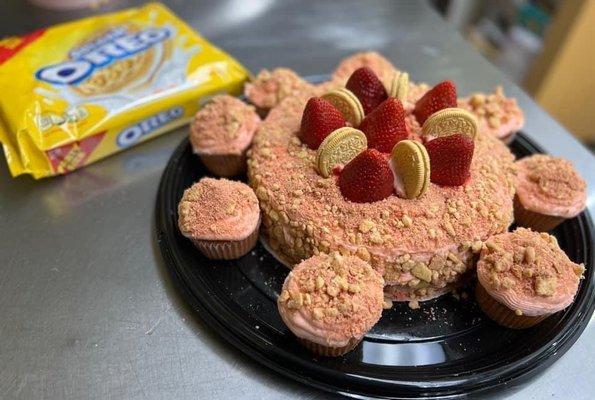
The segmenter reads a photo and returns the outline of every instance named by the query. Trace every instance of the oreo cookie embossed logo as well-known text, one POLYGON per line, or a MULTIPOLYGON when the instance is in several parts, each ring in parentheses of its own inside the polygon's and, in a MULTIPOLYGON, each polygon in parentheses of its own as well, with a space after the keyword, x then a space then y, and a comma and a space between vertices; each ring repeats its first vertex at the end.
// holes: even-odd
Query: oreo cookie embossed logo
POLYGON ((165 126, 169 123, 183 116, 184 112, 183 108, 178 106, 162 112, 146 119, 138 123, 127 128, 118 135, 116 141, 119 147, 124 148, 132 145, 138 142, 143 137, 165 126))
POLYGON ((166 27, 148 29, 137 31, 131 31, 124 27, 117 27, 94 39, 72 50, 69 55, 69 60, 64 62, 45 67, 38 70, 35 75, 38 80, 58 85, 76 85, 92 75, 94 71, 108 66, 119 60, 123 60, 144 51, 169 38, 172 32, 166 27))

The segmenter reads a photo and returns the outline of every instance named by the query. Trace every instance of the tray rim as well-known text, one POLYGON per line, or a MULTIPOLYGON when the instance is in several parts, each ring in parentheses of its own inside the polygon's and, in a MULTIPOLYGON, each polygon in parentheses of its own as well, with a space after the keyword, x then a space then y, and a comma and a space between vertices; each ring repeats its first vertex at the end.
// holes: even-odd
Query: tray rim
MULTIPOLYGON (((344 387, 329 382, 341 382, 344 378, 344 373, 315 364, 296 357, 291 353, 277 348, 278 356, 263 355, 262 344, 256 343, 254 332, 249 335, 230 324, 225 324, 225 318, 218 317, 218 312, 213 311, 213 304, 209 304, 192 292, 177 267, 179 261, 169 244, 171 240, 164 229, 167 222, 168 212, 164 207, 172 190, 172 181, 167 179, 168 174, 175 170, 175 164, 171 161, 178 159, 186 150, 189 145, 188 138, 184 138, 172 154, 161 178, 158 191, 155 212, 157 240, 164 261, 177 289, 181 292, 182 296, 208 325, 234 346, 252 358, 271 369, 301 383, 327 391, 353 397, 370 396, 377 398, 411 398, 419 395, 422 382, 413 382, 413 386, 403 382, 387 381, 383 379, 350 375, 350 387, 344 387), (286 360, 290 360, 301 367, 302 372, 289 367, 286 360), (330 379, 324 380, 314 378, 321 375, 330 379), (396 392, 398 388, 410 393, 396 392), (404 397, 394 397, 395 393, 404 397)), ((454 398, 496 390, 502 386, 511 386, 528 380, 546 369, 564 354, 576 341, 586 327, 595 308, 595 296, 586 292, 594 285, 595 274, 593 249, 586 247, 590 270, 586 275, 584 286, 579 293, 582 301, 577 311, 571 315, 570 321, 565 321, 567 329, 557 333, 551 340, 523 359, 516 361, 514 366, 501 366, 481 372, 480 375, 490 375, 488 382, 480 377, 472 379, 473 383, 463 391, 448 389, 448 385, 442 386, 443 392, 425 392, 436 398, 454 398), (487 386, 480 383, 493 382, 487 386)), ((587 209, 578 216, 578 222, 586 236, 580 239, 584 242, 588 239, 595 240, 593 222, 587 209)), ((543 152, 541 148, 519 131, 518 140, 525 141, 525 146, 536 152, 543 152)), ((325 79, 320 76, 306 78, 314 82, 325 79)))

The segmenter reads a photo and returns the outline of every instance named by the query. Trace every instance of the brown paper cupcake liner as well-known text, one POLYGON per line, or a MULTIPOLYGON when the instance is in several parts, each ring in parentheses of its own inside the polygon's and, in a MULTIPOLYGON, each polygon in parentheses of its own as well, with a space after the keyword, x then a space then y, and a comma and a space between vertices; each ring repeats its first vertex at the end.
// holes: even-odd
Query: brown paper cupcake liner
POLYGON ((327 357, 336 357, 341 356, 349 352, 355 348, 361 341, 361 339, 350 339, 346 346, 338 347, 332 347, 326 346, 300 338, 297 338, 301 345, 302 345, 314 354, 327 357))
POLYGON ((512 310, 498 302, 492 297, 488 293, 482 285, 478 282, 476 286, 475 294, 476 300, 483 312, 491 319, 500 325, 514 329, 523 329, 531 327, 546 319, 550 315, 534 316, 518 315, 512 310))
POLYGON ((566 220, 566 218, 542 214, 526 209, 517 196, 515 196, 514 203, 514 217, 517 225, 530 228, 536 231, 547 232, 553 229, 566 220))
POLYGON ((507 145, 509 145, 513 141, 516 136, 517 132, 515 131, 514 131, 499 139, 507 145))
POLYGON ((257 114, 260 116, 261 120, 264 120, 267 116, 270 110, 269 108, 265 108, 257 107, 255 105, 257 114))
POLYGON ((204 154, 200 155, 201 160, 211 173, 221 177, 231 177, 243 174, 246 172, 246 150, 242 154, 214 155, 210 155, 204 154))
POLYGON ((225 260, 236 259, 248 253, 255 246, 258 239, 260 222, 260 219, 257 226, 249 236, 242 240, 223 240, 219 241, 215 240, 200 240, 196 239, 192 240, 194 244, 207 258, 214 259, 221 259, 225 260))

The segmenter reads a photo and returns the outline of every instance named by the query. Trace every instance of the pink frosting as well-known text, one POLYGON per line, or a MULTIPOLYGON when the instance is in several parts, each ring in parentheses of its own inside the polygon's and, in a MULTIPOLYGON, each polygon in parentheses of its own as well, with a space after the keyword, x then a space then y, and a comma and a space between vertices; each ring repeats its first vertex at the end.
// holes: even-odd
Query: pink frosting
POLYGON ((519 201, 525 208, 538 213, 566 218, 572 218, 581 212, 586 206, 586 183, 574 169, 570 161, 545 155, 536 155, 524 158, 516 162, 518 171, 517 175, 516 190, 519 201))
POLYGON ((584 266, 573 263, 559 247, 555 238, 546 233, 539 233, 523 228, 518 228, 515 232, 502 234, 494 236, 486 242, 486 246, 482 251, 477 266, 477 272, 478 280, 490 296, 500 303, 512 310, 518 310, 524 315, 531 316, 548 315, 564 309, 571 304, 578 289, 578 283, 584 270, 584 266), (539 289, 540 280, 549 281, 553 285, 545 289, 539 289), (533 257, 529 258, 526 251, 530 247, 533 252, 533 257))
POLYGON ((351 339, 360 339, 379 319, 382 312, 384 280, 365 262, 354 256, 342 256, 335 252, 331 255, 323 254, 309 258, 296 266, 286 278, 278 304, 280 315, 287 326, 296 336, 325 346, 340 347, 347 345, 351 339), (308 294, 308 300, 302 297, 303 303, 298 307, 293 307, 288 303, 297 296, 308 294), (315 281, 320 278, 325 285, 317 289, 315 281), (337 290, 334 296, 329 295, 331 287, 337 290), (326 311, 332 307, 337 314, 330 314, 326 311), (336 280, 342 277, 345 287, 341 288, 341 283, 336 280), (357 291, 346 288, 357 285, 357 291), (315 312, 321 313, 317 319, 315 312))
POLYGON ((258 225, 260 217, 258 201, 252 189, 244 183, 223 179, 203 178, 185 191, 178 207, 178 225, 183 235, 191 239, 200 240, 242 240, 252 234, 258 225))
POLYGON ((389 166, 393 174, 393 186, 397 195, 402 198, 406 198, 406 192, 404 183, 400 175, 396 170, 395 166, 392 159, 391 159, 389 163, 389 166))
POLYGON ((195 153, 212 155, 225 154, 241 154, 249 147, 260 120, 253 107, 234 97, 227 95, 220 95, 213 98, 211 102, 198 112, 191 127, 190 139, 195 153))

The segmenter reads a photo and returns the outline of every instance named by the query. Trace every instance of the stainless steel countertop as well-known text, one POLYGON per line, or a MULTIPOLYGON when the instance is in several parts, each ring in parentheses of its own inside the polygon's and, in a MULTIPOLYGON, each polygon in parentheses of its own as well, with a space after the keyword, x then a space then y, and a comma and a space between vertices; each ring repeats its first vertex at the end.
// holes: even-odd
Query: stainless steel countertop
MULTIPOLYGON (((155 243, 153 211, 159 179, 170 153, 187 132, 182 129, 63 177, 34 182, 30 177, 11 179, 3 159, 0 165, 0 397, 4 399, 301 399, 330 398, 327 394, 290 381, 266 369, 231 347, 200 321, 175 292, 155 243)), ((595 158, 527 96, 484 59, 423 2, 403 1, 362 2, 352 1, 274 1, 270 0, 201 2, 201 6, 179 0, 167 2, 178 13, 213 42, 230 52, 254 72, 264 67, 289 66, 304 75, 326 73, 343 57, 361 49, 377 49, 417 80, 435 82, 448 76, 457 83, 460 93, 488 89, 503 81, 507 93, 518 98, 527 118, 526 132, 549 152, 572 159, 589 184, 589 209, 595 214, 595 158)), ((589 399, 595 392, 595 328, 592 322, 577 343, 553 367, 509 398, 518 399, 568 398, 589 399)), ((0 15, 0 36, 20 33, 85 14, 41 11, 20 0, 5 0, 0 15)), ((115 9, 139 2, 111 1, 115 9)))

